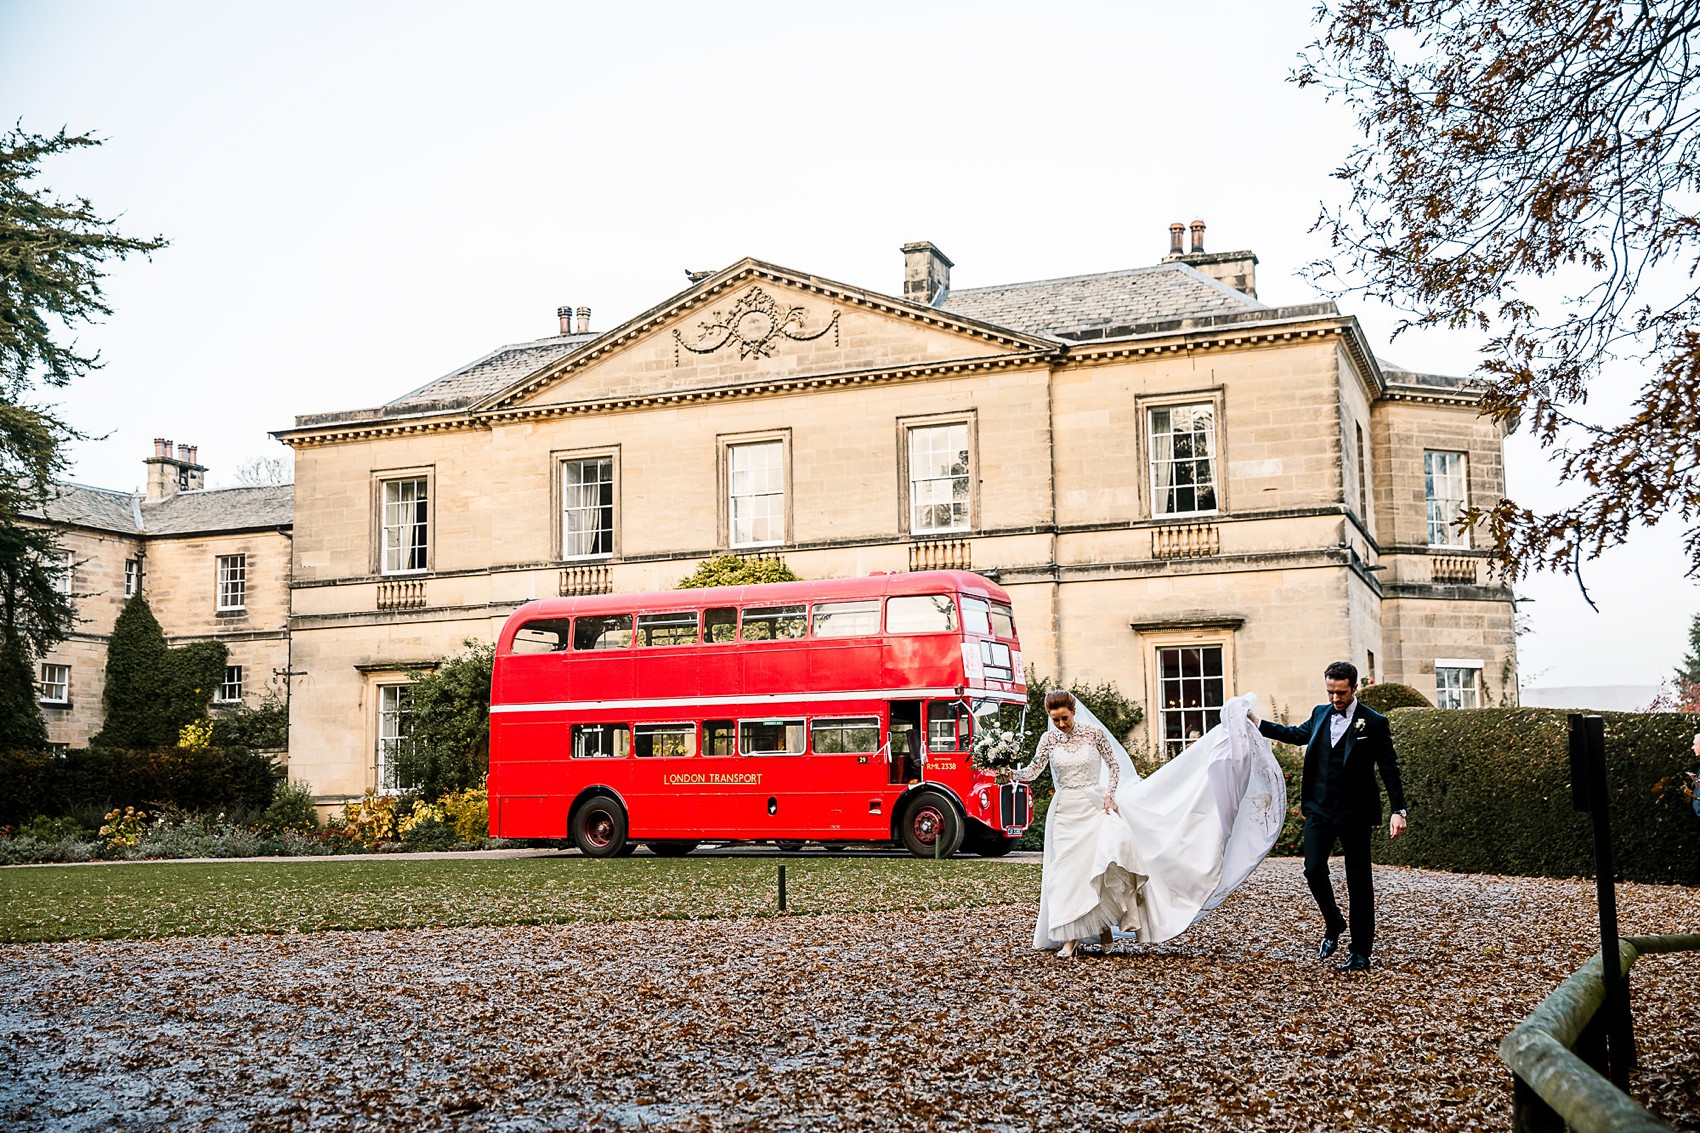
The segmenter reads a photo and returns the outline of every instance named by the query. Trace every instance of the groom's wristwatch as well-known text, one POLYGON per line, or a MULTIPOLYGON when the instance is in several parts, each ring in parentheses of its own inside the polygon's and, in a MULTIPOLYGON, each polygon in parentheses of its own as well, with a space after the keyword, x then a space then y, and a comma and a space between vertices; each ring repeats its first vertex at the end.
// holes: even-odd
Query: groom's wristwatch
POLYGON ((1408 819, 1407 810, 1402 809, 1391 812, 1399 817, 1408 819))

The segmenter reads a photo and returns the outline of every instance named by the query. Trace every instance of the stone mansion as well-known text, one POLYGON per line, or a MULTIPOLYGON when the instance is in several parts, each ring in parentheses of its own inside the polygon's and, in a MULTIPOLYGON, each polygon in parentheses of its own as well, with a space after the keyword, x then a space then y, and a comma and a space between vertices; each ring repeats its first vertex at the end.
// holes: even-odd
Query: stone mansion
MULTIPOLYGON (((1399 370, 1376 358, 1356 320, 1329 303, 1276 307, 1259 302, 1251 252, 1207 253, 1200 224, 1171 226, 1170 252, 1154 265, 1053 279, 953 290, 950 259, 930 242, 904 245, 901 288, 879 293, 749 258, 707 275, 611 330, 590 332, 588 310, 560 309, 560 334, 500 348, 375 409, 304 415, 275 435, 295 451, 296 488, 203 492, 194 453, 159 449, 160 497, 123 503, 80 488, 105 519, 47 516, 101 551, 102 612, 122 594, 132 550, 145 547, 150 598, 173 640, 211 634, 231 641, 236 698, 251 696, 253 669, 288 675, 291 771, 328 804, 381 784, 384 751, 407 730, 407 672, 492 638, 511 610, 537 596, 671 588, 705 557, 729 553, 779 556, 804 579, 956 566, 992 575, 1012 594, 1026 661, 1042 675, 1115 684, 1147 708, 1145 743, 1174 747, 1211 724, 1226 696, 1254 691, 1277 711, 1316 704, 1325 663, 1346 657, 1375 679, 1410 683, 1445 705, 1499 704, 1516 696, 1512 593, 1487 575, 1487 554, 1451 523, 1462 507, 1502 497, 1502 435, 1463 380, 1399 370), (245 595, 240 619, 225 606, 237 562, 245 595), (145 525, 193 502, 198 519, 145 525)), ((43 703, 79 687, 97 703, 102 615, 42 667, 43 703)), ((51 724, 65 743, 87 736, 78 710, 51 724)))

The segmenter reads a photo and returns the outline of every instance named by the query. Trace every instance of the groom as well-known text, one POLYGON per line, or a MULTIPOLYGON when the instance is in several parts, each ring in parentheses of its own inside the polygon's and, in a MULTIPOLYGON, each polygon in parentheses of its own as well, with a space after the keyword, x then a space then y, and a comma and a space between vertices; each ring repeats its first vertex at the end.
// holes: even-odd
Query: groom
POLYGON ((1343 847, 1350 913, 1351 947, 1348 959, 1337 966, 1343 971, 1368 971, 1374 936, 1374 898, 1370 854, 1371 831, 1381 817, 1381 802, 1374 775, 1377 767, 1393 808, 1388 837, 1397 838, 1407 829, 1405 803, 1387 718, 1355 700, 1359 672, 1352 663, 1341 661, 1330 664, 1324 673, 1329 704, 1317 706, 1306 724, 1294 728, 1251 717, 1265 737, 1305 748, 1301 793, 1304 822, 1303 843, 1306 879, 1325 920, 1325 932, 1319 948, 1319 960, 1332 956, 1348 923, 1338 908, 1329 869, 1329 857, 1337 841, 1343 847))

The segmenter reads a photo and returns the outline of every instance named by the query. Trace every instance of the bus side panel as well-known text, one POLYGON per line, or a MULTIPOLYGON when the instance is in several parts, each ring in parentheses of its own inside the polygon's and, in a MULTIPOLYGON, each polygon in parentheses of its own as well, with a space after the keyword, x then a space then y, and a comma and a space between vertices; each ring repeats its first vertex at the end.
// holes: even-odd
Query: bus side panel
POLYGON ((498 807, 495 816, 496 836, 510 838, 567 838, 568 807, 570 800, 563 796, 502 795, 497 801, 498 807))

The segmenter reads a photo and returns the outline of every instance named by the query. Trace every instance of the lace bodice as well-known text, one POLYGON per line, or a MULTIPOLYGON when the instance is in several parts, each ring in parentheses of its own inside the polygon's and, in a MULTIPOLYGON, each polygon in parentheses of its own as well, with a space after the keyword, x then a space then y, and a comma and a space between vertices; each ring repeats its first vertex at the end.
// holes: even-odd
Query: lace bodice
POLYGON ((1014 772, 1014 779, 1031 782, 1053 761, 1057 786, 1062 789, 1098 786, 1100 766, 1108 765, 1108 795, 1114 797, 1118 783, 1118 768, 1108 737, 1102 729, 1080 723, 1071 734, 1050 729, 1038 742, 1034 758, 1028 765, 1014 772))

